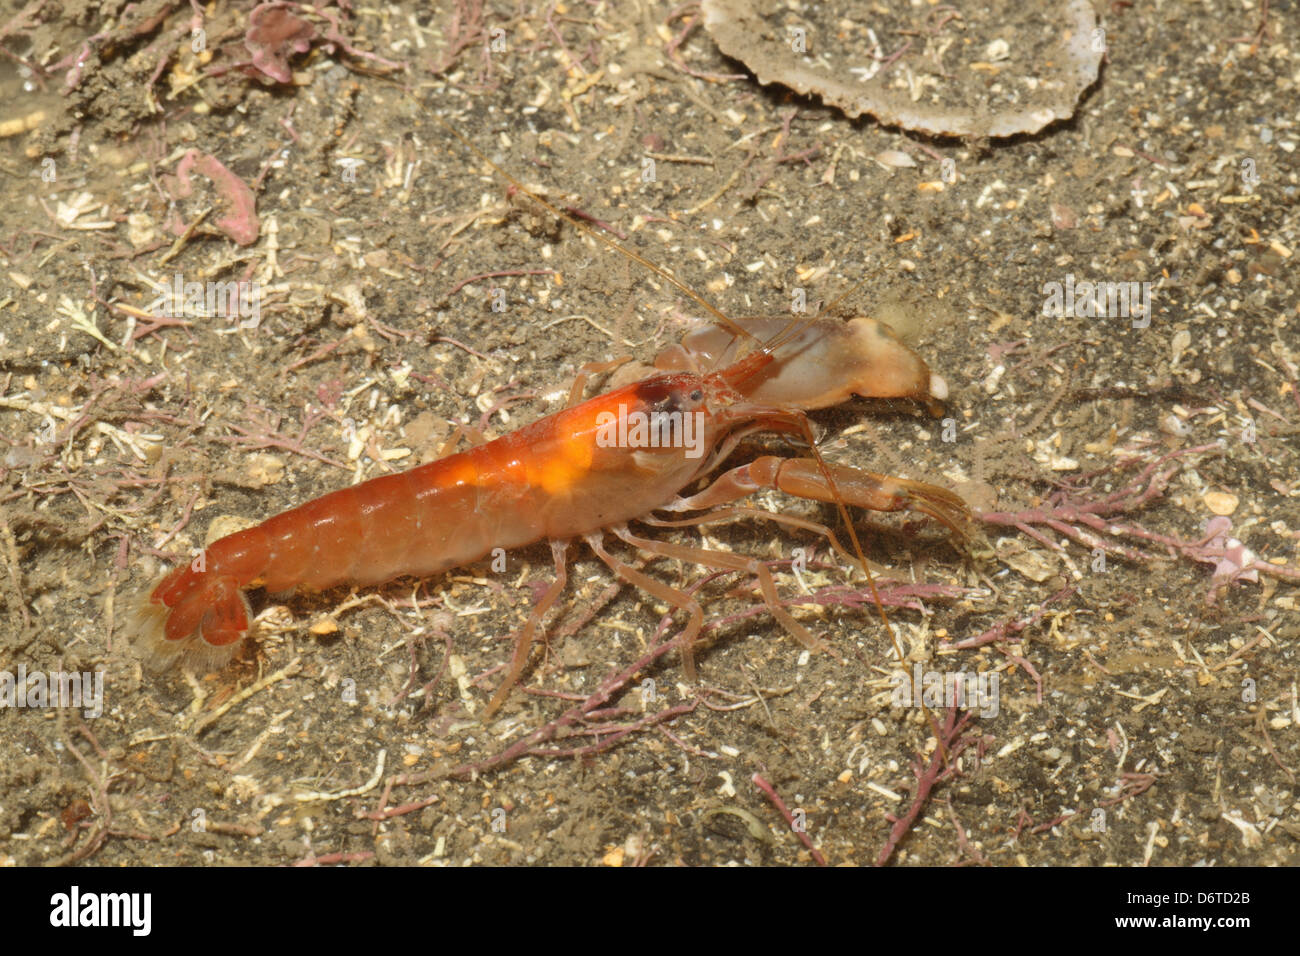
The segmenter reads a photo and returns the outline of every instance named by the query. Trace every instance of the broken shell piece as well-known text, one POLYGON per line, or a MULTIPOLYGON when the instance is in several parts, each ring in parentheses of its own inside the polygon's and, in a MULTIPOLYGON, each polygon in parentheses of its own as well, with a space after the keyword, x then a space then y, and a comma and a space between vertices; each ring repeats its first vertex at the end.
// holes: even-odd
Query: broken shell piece
POLYGON ((1191 434, 1192 429, 1187 423, 1174 412, 1170 412, 1160 419, 1158 426, 1161 430, 1167 434, 1179 437, 1184 437, 1191 434))
POLYGON ((308 629, 311 634, 318 636, 325 636, 339 632, 339 626, 336 620, 329 616, 325 616, 313 622, 308 629))
POLYGON ((1008 43, 1005 39, 999 38, 989 43, 986 47, 984 53, 985 59, 991 63, 996 63, 1010 59, 1010 47, 1008 43))
MULTIPOLYGON (((1058 13, 1063 41, 1059 52, 1049 59, 1059 65, 1056 74, 1034 78, 1036 88, 1021 101, 1005 105, 976 103, 954 105, 913 102, 909 92, 891 87, 891 74, 881 70, 863 81, 854 75, 848 80, 827 66, 797 52, 774 36, 770 24, 756 11, 751 0, 702 0, 706 29, 723 53, 745 64, 763 84, 780 83, 804 95, 815 94, 853 119, 867 112, 881 123, 935 135, 998 138, 1037 132, 1054 121, 1071 117, 1082 93, 1097 80, 1105 45, 1098 29, 1096 15, 1089 0, 1065 0, 1058 13)), ((990 46, 994 53, 1003 52, 996 39, 990 46)))
POLYGON ((257 520, 237 515, 217 515, 210 523, 204 538, 204 546, 207 547, 223 537, 245 530, 258 524, 257 520))
POLYGON ((1000 538, 995 545, 995 554, 999 560, 1029 580, 1039 584, 1057 574, 1059 569, 1059 561, 1051 554, 1040 549, 1033 549, 1018 540, 1007 538, 1000 538))
POLYGON ((1063 230, 1076 228, 1078 223, 1077 216, 1072 208, 1064 204, 1052 203, 1050 207, 1051 221, 1054 228, 1063 230))

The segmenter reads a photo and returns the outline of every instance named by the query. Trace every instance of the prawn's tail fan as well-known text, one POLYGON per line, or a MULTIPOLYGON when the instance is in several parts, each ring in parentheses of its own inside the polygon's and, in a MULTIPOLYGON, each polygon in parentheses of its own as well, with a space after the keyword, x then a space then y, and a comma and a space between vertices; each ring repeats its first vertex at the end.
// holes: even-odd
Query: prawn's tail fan
POLYGON ((183 665, 200 672, 215 670, 229 661, 251 629, 252 615, 249 605, 235 577, 196 571, 189 566, 182 566, 169 573, 127 607, 125 632, 136 652, 151 669, 161 670, 183 665))

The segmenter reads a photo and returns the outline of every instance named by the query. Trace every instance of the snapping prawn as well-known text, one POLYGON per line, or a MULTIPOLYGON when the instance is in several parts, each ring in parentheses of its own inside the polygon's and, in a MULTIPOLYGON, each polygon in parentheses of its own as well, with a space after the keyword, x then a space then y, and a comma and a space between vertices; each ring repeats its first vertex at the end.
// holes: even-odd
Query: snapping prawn
MULTIPOLYGON (((165 576, 135 605, 128 628, 145 656, 164 666, 183 656, 208 669, 227 660, 253 627, 246 589, 319 591, 342 584, 369 586, 402 576, 429 576, 480 560, 496 549, 550 541, 556 574, 517 637, 506 675, 482 716, 496 712, 524 670, 542 619, 566 587, 568 545, 581 538, 618 577, 689 614, 678 644, 686 677, 694 680, 694 643, 703 625, 703 610, 693 597, 622 562, 603 546, 606 531, 647 553, 755 575, 765 604, 787 632, 810 649, 825 647, 780 605, 771 572, 756 558, 643 538, 627 528, 629 520, 672 526, 704 523, 744 512, 729 505, 765 488, 819 501, 883 511, 916 510, 962 534, 969 516, 965 504, 956 494, 929 484, 827 464, 817 455, 805 409, 829 405, 852 392, 933 402, 947 390, 918 357, 874 325, 782 324, 765 343, 740 358, 734 342, 695 340, 662 362, 671 369, 558 411, 500 438, 412 469, 341 489, 213 542, 196 563, 178 567, 165 576), (744 438, 760 431, 789 433, 807 440, 815 457, 789 459, 768 455, 724 472, 702 490, 685 498, 678 494, 714 471, 744 438), (823 360, 827 350, 856 356, 843 368, 823 360), (650 517, 655 511, 699 514, 675 521, 650 517), (722 368, 703 370, 717 360, 727 361, 722 368)), ((632 252, 615 245, 704 304, 735 338, 759 341, 754 332, 732 322, 670 275, 632 252)), ((772 518, 835 539, 830 529, 811 521, 774 514, 772 518)))
POLYGON ((623 387, 548 416, 493 441, 407 471, 386 475, 331 493, 212 543, 205 551, 201 569, 183 564, 161 580, 136 609, 134 630, 146 653, 162 665, 184 653, 209 668, 227 658, 250 631, 252 617, 245 589, 320 591, 341 584, 374 585, 402 575, 427 576, 477 561, 496 548, 515 548, 543 539, 551 541, 557 574, 518 637, 507 676, 488 707, 494 713, 525 667, 540 620, 565 587, 567 544, 580 537, 621 578, 692 614, 678 642, 686 675, 694 678, 693 644, 703 622, 700 607, 692 598, 619 561, 602 546, 605 530, 644 550, 756 574, 769 608, 792 635, 809 647, 822 646, 779 605, 769 571, 755 559, 650 540, 631 534, 625 523, 656 511, 685 512, 721 507, 766 487, 825 502, 839 501, 876 511, 918 510, 960 532, 967 512, 960 498, 938 487, 835 465, 820 466, 814 459, 765 456, 724 473, 703 491, 685 499, 676 495, 728 457, 742 438, 762 429, 811 437, 804 414, 796 406, 752 403, 744 385, 775 361, 769 346, 712 374, 671 372, 623 387), (606 441, 614 421, 625 436, 659 420, 660 432, 639 448, 606 441), (696 442, 674 441, 665 424, 689 415, 699 432, 696 442))

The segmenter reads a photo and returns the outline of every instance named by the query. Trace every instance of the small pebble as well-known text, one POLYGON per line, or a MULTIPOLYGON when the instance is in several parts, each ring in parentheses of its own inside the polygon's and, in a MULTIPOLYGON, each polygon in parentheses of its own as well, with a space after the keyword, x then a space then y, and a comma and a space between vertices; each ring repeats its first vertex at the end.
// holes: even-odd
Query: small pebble
POLYGON ((877 154, 875 158, 877 162, 886 167, 903 168, 914 168, 917 164, 913 157, 906 153, 898 150, 886 150, 877 154))
POLYGON ((1228 516, 1233 514, 1239 506, 1239 497, 1227 492, 1211 491, 1204 494, 1203 499, 1206 506, 1213 514, 1221 516, 1228 516))

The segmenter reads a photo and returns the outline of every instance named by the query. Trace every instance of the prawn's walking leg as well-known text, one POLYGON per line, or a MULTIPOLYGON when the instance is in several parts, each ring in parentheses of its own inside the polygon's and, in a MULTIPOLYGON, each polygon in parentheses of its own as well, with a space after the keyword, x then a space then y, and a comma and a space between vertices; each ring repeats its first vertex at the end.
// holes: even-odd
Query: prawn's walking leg
POLYGON ((437 458, 443 458, 454 452, 462 439, 466 440, 471 448, 488 443, 487 437, 479 430, 473 426, 466 424, 458 424, 449 436, 440 447, 437 453, 437 458))
POLYGON ((491 699, 482 715, 483 720, 490 718, 504 702, 526 666, 532 644, 543 617, 564 590, 567 583, 567 565, 566 560, 568 539, 550 541, 555 565, 556 578, 538 601, 516 641, 507 675, 491 699))
POLYGON ((830 482, 817 460, 809 458, 786 459, 774 456, 764 456, 724 473, 699 494, 677 500, 661 510, 674 511, 700 510, 732 502, 765 488, 779 490, 799 497, 831 503, 837 502, 836 491, 845 504, 883 512, 909 509, 923 513, 941 522, 960 537, 969 535, 969 509, 958 495, 938 486, 827 463, 830 482))
POLYGON ((764 603, 791 636, 808 649, 835 653, 831 647, 811 634, 780 605, 773 578, 767 566, 757 558, 643 538, 633 534, 625 528, 615 528, 614 533, 629 544, 648 552, 720 570, 732 570, 748 572, 758 579, 764 603))
POLYGON ((669 527, 676 528, 718 523, 740 517, 751 517, 770 520, 791 527, 813 532, 827 539, 832 548, 852 565, 857 566, 859 562, 857 556, 843 546, 831 528, 824 524, 804 518, 747 506, 715 507, 706 513, 682 519, 668 520, 647 516, 637 519, 642 523, 658 527, 669 527))
MULTIPOLYGON (((703 611, 698 602, 688 594, 672 587, 633 568, 609 553, 604 547, 602 534, 595 533, 583 536, 593 551, 618 577, 675 607, 687 611, 691 617, 679 640, 683 670, 688 681, 695 682, 696 674, 692 648, 695 640, 703 626, 703 611)), ((627 531, 624 527, 613 529, 621 535, 627 531)))

